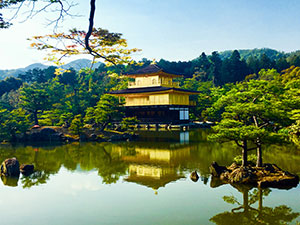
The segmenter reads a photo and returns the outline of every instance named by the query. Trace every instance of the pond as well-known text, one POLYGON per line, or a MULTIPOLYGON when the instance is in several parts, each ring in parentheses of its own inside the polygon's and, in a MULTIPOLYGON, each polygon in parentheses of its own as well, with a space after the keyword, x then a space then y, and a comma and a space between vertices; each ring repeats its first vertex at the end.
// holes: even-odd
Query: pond
MULTIPOLYGON (((199 129, 184 132, 176 131, 140 131, 140 139, 135 142, 109 143, 75 143, 58 146, 41 145, 31 146, 20 146, 0 145, 0 160, 15 156, 21 163, 34 164, 36 172, 28 177, 22 176, 18 179, 12 179, 2 178, 0 185, 0 209, 1 223, 6 225, 15 224, 31 225, 122 224, 228 224, 297 224, 300 220, 300 192, 299 187, 288 190, 251 188, 226 185, 219 186, 209 175, 209 166, 212 161, 216 161, 221 165, 229 165, 235 156, 239 155, 240 151, 231 143, 224 144, 212 143, 205 141, 210 130, 199 129), (196 170, 201 178, 197 182, 193 182, 189 177, 191 173, 196 170)), ((300 175, 300 151, 288 146, 275 146, 269 146, 263 151, 265 162, 275 163, 283 169, 300 175)))

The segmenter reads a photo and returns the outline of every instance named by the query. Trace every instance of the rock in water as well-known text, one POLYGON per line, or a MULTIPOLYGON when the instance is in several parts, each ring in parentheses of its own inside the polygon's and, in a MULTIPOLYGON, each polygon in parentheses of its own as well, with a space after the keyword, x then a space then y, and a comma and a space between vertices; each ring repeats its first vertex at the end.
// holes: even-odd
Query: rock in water
POLYGON ((29 175, 33 173, 34 171, 34 165, 22 164, 20 167, 20 169, 21 173, 25 175, 29 175))
POLYGON ((221 174, 229 170, 224 166, 220 166, 216 163, 218 162, 213 162, 210 167, 211 168, 209 168, 212 175, 216 177, 220 177, 221 174))
POLYGON ((195 182, 197 182, 199 178, 199 177, 196 171, 193 171, 190 176, 190 179, 195 182))
POLYGON ((19 178, 17 175, 17 177, 1 176, 1 179, 3 183, 5 186, 16 187, 18 186, 18 182, 19 178))
POLYGON ((9 158, 2 162, 0 170, 1 171, 1 175, 10 176, 18 177, 20 173, 20 166, 19 161, 15 158, 9 158))

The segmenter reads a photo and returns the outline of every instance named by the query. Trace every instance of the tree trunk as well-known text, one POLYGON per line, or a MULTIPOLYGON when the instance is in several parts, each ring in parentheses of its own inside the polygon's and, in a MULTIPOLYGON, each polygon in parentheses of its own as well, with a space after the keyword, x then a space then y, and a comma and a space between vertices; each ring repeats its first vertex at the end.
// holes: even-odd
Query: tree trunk
POLYGON ((34 117, 34 121, 35 125, 39 125, 38 119, 38 115, 37 111, 34 111, 33 115, 34 117))
POLYGON ((242 149, 243 147, 242 154, 242 167, 246 166, 248 165, 247 154, 248 149, 247 146, 247 141, 242 141, 242 149))
POLYGON ((100 130, 100 131, 104 131, 104 130, 107 126, 109 123, 110 122, 104 122, 106 123, 102 123, 100 130))
POLYGON ((257 189, 259 190, 259 201, 258 208, 259 212, 262 212, 263 206, 263 193, 261 188, 257 189))
POLYGON ((249 210, 249 203, 248 196, 249 198, 248 194, 248 190, 245 190, 243 193, 243 204, 244 212, 247 214, 249 210))
POLYGON ((260 220, 262 218, 263 214, 263 193, 261 188, 258 188, 258 192, 259 190, 258 195, 259 200, 258 205, 258 217, 256 217, 260 220))
POLYGON ((257 161, 256 166, 258 167, 262 167, 263 163, 262 162, 262 152, 261 145, 259 142, 257 145, 257 161))

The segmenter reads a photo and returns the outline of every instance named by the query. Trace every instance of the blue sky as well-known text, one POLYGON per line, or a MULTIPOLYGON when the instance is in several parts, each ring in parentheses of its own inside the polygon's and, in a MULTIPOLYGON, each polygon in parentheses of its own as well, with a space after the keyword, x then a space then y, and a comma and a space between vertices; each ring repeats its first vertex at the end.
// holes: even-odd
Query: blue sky
MULTIPOLYGON (((300 49, 300 0, 294 0, 199 0, 97 0, 97 8, 95 22, 95 26, 109 29, 110 31, 123 33, 124 38, 128 40, 129 46, 143 49, 135 58, 139 59, 144 57, 158 60, 162 58, 174 61, 184 61, 198 57, 203 51, 209 54, 213 51, 222 51, 230 49, 248 49, 265 47, 288 52, 300 49)), ((44 53, 29 48, 29 43, 26 38, 36 35, 51 33, 52 29, 46 26, 45 17, 49 18, 51 14, 44 13, 22 24, 16 22, 10 29, 0 31, 0 69, 7 69, 24 67, 32 63, 39 62, 43 63, 44 53)), ((89 0, 72 0, 80 4, 73 8, 73 12, 84 16, 71 19, 66 19, 61 28, 62 32, 74 27, 86 29, 88 25, 89 0)))

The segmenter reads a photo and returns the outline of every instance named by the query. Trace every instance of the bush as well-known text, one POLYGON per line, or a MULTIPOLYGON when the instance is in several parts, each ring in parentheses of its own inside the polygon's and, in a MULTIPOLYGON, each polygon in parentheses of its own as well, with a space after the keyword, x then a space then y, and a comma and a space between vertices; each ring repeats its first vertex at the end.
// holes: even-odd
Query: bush
POLYGON ((72 121, 69 129, 71 133, 78 135, 80 135, 82 133, 83 129, 83 125, 82 118, 81 114, 77 115, 76 115, 72 121))
POLYGON ((122 119, 121 124, 121 128, 124 130, 134 129, 134 125, 140 122, 136 117, 126 117, 122 119))

